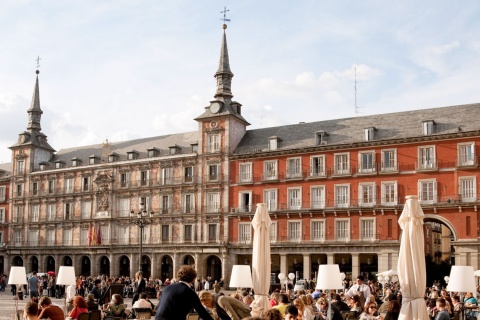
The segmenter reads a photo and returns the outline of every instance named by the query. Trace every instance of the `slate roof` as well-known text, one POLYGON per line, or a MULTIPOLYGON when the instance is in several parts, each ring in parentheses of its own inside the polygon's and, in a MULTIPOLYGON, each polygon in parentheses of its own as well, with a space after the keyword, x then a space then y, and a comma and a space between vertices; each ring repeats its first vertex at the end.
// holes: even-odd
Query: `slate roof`
POLYGON ((0 166, 0 178, 3 178, 11 176, 12 164, 13 163, 1 163, 0 166))
POLYGON ((181 154, 187 154, 192 153, 192 149, 191 144, 197 144, 199 139, 199 133, 195 131, 168 135, 144 138, 120 142, 109 142, 108 147, 104 149, 103 145, 99 144, 62 149, 56 153, 50 162, 63 161, 69 165, 74 157, 75 158, 82 160, 84 164, 88 164, 89 157, 93 155, 98 156, 104 162, 108 162, 108 155, 115 153, 119 156, 118 161, 127 160, 127 153, 136 150, 139 154, 138 159, 147 158, 147 149, 155 148, 160 151, 160 156, 169 155, 169 147, 179 146, 181 154))
POLYGON ((276 150, 285 150, 299 148, 312 147, 316 145, 316 132, 325 131, 328 135, 326 139, 328 146, 364 142, 364 129, 371 127, 376 128, 373 141, 377 141, 418 136, 422 136, 422 121, 432 120, 436 123, 433 135, 453 133, 480 130, 480 104, 473 104, 443 107, 410 111, 374 115, 330 120, 258 129, 248 130, 235 150, 233 155, 239 155, 262 151, 268 151, 268 138, 274 136, 281 139, 276 150))

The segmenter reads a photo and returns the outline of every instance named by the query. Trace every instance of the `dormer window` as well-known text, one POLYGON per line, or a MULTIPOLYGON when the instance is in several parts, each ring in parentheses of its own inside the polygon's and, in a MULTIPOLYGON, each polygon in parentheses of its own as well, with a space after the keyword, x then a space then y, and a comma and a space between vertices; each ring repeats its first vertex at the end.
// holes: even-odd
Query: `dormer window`
POLYGON ((48 163, 44 162, 42 162, 39 164, 40 170, 40 171, 44 171, 47 170, 48 166, 48 163))
POLYGON ((100 162, 100 157, 99 157, 95 155, 91 155, 89 158, 89 163, 90 165, 97 164, 100 162))
POLYGON ((108 161, 109 163, 118 161, 119 157, 120 156, 116 153, 115 152, 111 153, 108 157, 108 161))
POLYGON ((65 164, 65 162, 60 160, 59 161, 55 161, 55 168, 57 169, 64 168, 65 164))
POLYGON ((231 107, 236 114, 241 115, 241 106, 242 106, 241 104, 236 102, 232 102, 231 105, 231 107))
POLYGON ((319 131, 315 132, 316 144, 317 145, 326 145, 327 143, 327 138, 325 138, 329 135, 324 131, 322 130, 323 131, 319 131))
POLYGON ((432 135, 434 132, 435 122, 432 120, 427 120, 422 122, 422 131, 423 135, 432 135))
POLYGON ((75 167, 80 166, 82 162, 82 160, 76 157, 75 157, 71 159, 72 163, 72 166, 75 167))
POLYGON ((159 156, 160 152, 157 148, 149 148, 151 149, 147 149, 149 159, 150 158, 151 158, 159 156))
POLYGON ((364 128, 364 140, 366 141, 370 141, 374 140, 375 136, 375 134, 376 128, 374 127, 364 128))
POLYGON ((195 144, 191 144, 191 148, 192 152, 193 153, 197 152, 198 148, 198 144, 196 142, 195 144))
POLYGON ((127 152, 127 159, 129 160, 133 160, 138 159, 139 154, 138 151, 134 150, 127 152))
POLYGON ((269 146, 268 144, 269 150, 277 150, 278 146, 278 145, 281 140, 280 138, 276 136, 273 136, 268 138, 269 146))
POLYGON ((169 149, 169 154, 171 155, 180 154, 180 152, 181 148, 179 146, 175 145, 174 146, 170 146, 169 149))

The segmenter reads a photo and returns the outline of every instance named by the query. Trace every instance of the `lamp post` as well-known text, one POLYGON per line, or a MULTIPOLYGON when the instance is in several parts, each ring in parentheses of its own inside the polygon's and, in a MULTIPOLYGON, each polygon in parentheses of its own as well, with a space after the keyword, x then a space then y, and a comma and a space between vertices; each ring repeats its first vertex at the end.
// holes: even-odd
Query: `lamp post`
MULTIPOLYGON (((137 213, 137 219, 135 219, 132 223, 138 226, 140 230, 140 246, 139 267, 139 271, 142 271, 143 245, 143 235, 144 229, 146 226, 151 224, 151 218, 152 220, 154 214, 153 210, 149 212, 149 217, 147 217, 147 211, 143 202, 142 203, 141 201, 139 210, 137 213)), ((133 209, 132 208, 131 213, 133 216, 135 213, 133 209)))

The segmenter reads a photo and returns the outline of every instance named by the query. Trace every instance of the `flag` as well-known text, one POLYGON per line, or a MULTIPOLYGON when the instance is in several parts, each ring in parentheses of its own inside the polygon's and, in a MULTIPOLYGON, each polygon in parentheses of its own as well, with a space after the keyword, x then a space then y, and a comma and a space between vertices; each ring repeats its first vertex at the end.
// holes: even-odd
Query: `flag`
POLYGON ((99 225, 98 227, 97 238, 96 240, 98 245, 101 245, 102 243, 101 231, 101 227, 99 225))
POLYGON ((92 225, 90 224, 88 235, 88 245, 91 246, 92 244, 93 238, 93 234, 92 225))
POLYGON ((92 239, 91 244, 92 246, 96 246, 97 244, 97 236, 96 229, 95 225, 92 225, 92 239))

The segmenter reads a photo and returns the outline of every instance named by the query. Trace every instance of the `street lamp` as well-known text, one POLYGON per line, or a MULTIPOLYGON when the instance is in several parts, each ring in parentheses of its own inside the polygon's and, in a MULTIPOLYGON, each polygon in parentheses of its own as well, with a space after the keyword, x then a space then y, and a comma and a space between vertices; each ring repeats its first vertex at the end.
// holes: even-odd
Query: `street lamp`
MULTIPOLYGON (((149 214, 149 218, 147 218, 147 211, 143 202, 142 203, 141 201, 139 210, 137 213, 137 219, 135 219, 132 223, 136 225, 140 228, 140 246, 139 267, 139 271, 142 271, 143 245, 143 231, 146 226, 151 224, 151 218, 152 220, 154 213, 152 209, 149 214)), ((131 213, 133 216, 135 213, 133 209, 132 208, 131 213)))

